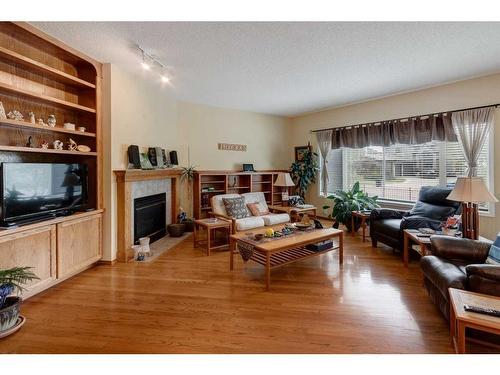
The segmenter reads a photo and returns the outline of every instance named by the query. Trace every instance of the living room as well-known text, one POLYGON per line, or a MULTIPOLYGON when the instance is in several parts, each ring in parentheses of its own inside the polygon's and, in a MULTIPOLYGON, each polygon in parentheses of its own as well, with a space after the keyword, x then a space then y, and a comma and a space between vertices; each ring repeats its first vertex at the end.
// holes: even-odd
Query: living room
MULTIPOLYGON (((441 354, 439 365, 458 369, 478 364, 465 354, 494 354, 480 358, 490 369, 500 352, 500 163, 500 71, 499 22, 427 22, 424 14, 411 23, 402 15, 366 15, 333 22, 307 12, 301 17, 221 16, 217 7, 206 12, 212 17, 145 15, 132 8, 117 15, 107 7, 99 17, 84 13, 79 19, 66 15, 35 17, 36 3, 23 18, 0 21, 0 195, 0 352, 13 369, 23 361, 15 354, 128 354, 109 357, 110 363, 129 372, 160 369, 166 364, 182 371, 189 360, 171 354, 260 354, 255 357, 237 356, 231 372, 241 368, 266 371, 266 358, 278 364, 283 357, 262 357, 266 354, 295 354, 283 367, 290 372, 315 362, 302 354, 330 354, 324 359, 349 370, 362 357, 367 372, 385 357, 334 356, 340 354, 421 354, 417 357, 393 356, 385 369, 399 371, 402 359, 424 370, 433 364, 425 354, 441 354), (130 354, 163 354, 157 357, 138 357, 130 354), (459 353, 464 365, 453 359, 459 353)), ((98 365, 98 356, 68 357, 83 369, 98 365)), ((218 370, 216 364, 190 364, 192 371, 218 370)), ((485 21, 478 14, 455 17, 485 21)), ((44 372, 62 370, 47 364, 44 372)))

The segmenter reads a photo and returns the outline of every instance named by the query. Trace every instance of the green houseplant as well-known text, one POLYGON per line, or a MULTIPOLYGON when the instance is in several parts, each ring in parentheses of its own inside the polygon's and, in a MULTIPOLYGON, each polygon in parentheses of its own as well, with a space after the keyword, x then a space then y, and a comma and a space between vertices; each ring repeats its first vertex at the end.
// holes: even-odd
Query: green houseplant
MULTIPOLYGON (((357 181, 350 190, 346 191, 338 190, 327 197, 329 199, 333 201, 333 206, 323 205, 324 210, 331 208, 333 209, 329 217, 335 220, 334 226, 337 227, 341 224, 345 225, 350 232, 352 230, 351 213, 353 211, 371 210, 380 206, 377 203, 378 196, 374 196, 370 197, 367 193, 360 189, 360 185, 357 181)), ((355 220, 355 230, 359 229, 360 224, 359 220, 355 220)))
POLYGON ((293 180, 296 185, 296 190, 298 194, 302 197, 304 197, 310 185, 316 182, 316 177, 319 170, 318 155, 309 148, 308 150, 304 152, 302 161, 296 161, 291 165, 290 169, 290 173, 293 180))
POLYGON ((15 267, 7 270, 0 270, 0 332, 7 330, 16 324, 19 316, 22 298, 18 296, 10 296, 14 291, 19 293, 25 288, 22 286, 33 280, 40 279, 31 271, 33 267, 15 267))

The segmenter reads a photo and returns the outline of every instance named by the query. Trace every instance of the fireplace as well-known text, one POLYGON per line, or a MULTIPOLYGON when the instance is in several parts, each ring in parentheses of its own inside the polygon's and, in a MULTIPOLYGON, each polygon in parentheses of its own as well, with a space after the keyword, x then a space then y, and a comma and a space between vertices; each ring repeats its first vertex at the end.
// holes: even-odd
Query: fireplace
POLYGON ((159 194, 151 195, 134 199, 134 243, 138 245, 140 237, 150 237, 152 243, 153 242, 165 236, 166 232, 166 193, 161 193, 159 194))

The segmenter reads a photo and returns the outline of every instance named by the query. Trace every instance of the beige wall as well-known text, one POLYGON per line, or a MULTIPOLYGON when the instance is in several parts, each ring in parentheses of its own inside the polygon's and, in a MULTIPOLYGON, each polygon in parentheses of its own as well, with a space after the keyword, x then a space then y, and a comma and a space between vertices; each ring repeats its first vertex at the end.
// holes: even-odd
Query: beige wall
MULTIPOLYGON (((404 94, 396 95, 367 102, 299 116, 292 119, 291 144, 293 146, 306 144, 309 138, 315 146, 315 137, 311 137, 310 130, 383 120, 421 114, 500 103, 500 74, 464 81, 404 94)), ((496 196, 500 198, 500 109, 497 109, 495 119, 496 125, 494 131, 494 158, 496 162, 494 166, 494 181, 496 196)), ((497 203, 496 208, 497 217, 481 217, 480 223, 481 234, 492 239, 500 229, 499 211, 500 207, 497 203)), ((320 198, 318 186, 313 186, 309 190, 307 200, 319 206, 329 203, 328 200, 320 198)))
MULTIPOLYGON (((103 106, 110 109, 103 114, 103 123, 109 134, 104 145, 104 194, 106 210, 104 224, 105 229, 104 242, 104 260, 112 260, 116 258, 116 185, 112 170, 127 168, 127 147, 131 144, 138 144, 144 153, 151 146, 157 146, 170 150, 177 150, 180 166, 194 165, 198 170, 213 169, 240 169, 242 163, 254 163, 256 169, 280 169, 287 168, 290 161, 288 157, 290 120, 281 117, 175 101, 168 86, 163 87, 149 78, 131 74, 113 65, 104 64, 103 106), (226 143, 247 144, 247 152, 219 151, 217 147, 218 142, 226 143)), ((185 185, 181 190, 181 206, 191 213, 191 200, 185 185)))

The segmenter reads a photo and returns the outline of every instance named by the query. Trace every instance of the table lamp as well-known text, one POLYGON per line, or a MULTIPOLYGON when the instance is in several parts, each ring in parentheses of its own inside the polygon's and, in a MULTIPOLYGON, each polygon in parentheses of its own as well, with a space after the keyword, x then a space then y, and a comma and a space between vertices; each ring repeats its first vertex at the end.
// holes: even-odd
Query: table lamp
POLYGON ((285 206, 288 202, 289 197, 288 194, 288 187, 290 187, 295 186, 295 185, 289 173, 280 173, 277 178, 274 184, 276 186, 282 187, 286 188, 282 190, 282 201, 285 206))
POLYGON ((458 177, 455 185, 452 191, 446 199, 462 202, 462 230, 464 238, 478 239, 479 233, 479 216, 478 203, 483 202, 498 202, 497 198, 489 191, 481 177, 458 177))

